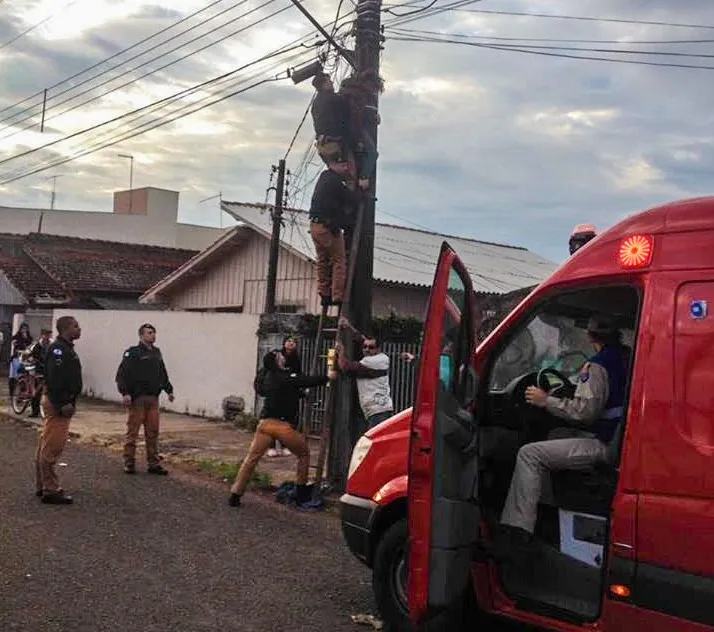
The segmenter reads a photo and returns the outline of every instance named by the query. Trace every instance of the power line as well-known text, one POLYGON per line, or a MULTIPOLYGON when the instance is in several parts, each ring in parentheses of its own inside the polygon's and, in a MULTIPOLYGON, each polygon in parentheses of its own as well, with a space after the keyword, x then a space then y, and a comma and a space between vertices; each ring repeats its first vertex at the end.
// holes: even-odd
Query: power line
POLYGON ((580 16, 523 12, 477 9, 468 9, 460 8, 458 9, 453 9, 461 12, 485 14, 512 16, 519 16, 568 20, 617 23, 677 27, 699 29, 714 29, 714 25, 708 25, 685 23, 679 23, 660 21, 639 20, 631 19, 600 17, 580 16))
POLYGON ((576 55, 564 53, 549 52, 541 50, 530 50, 526 48, 507 47, 503 45, 495 45, 461 41, 455 40, 429 39, 425 38, 396 36, 389 39, 392 41, 400 41, 434 43, 450 44, 461 45, 494 50, 562 58, 599 61, 624 64, 628 64, 686 69, 714 70, 714 66, 707 66, 688 64, 627 59, 620 59, 608 57, 576 55))
MULTIPOLYGON (((525 47, 534 50, 559 50, 563 51, 609 53, 618 54, 652 55, 659 56, 670 56, 694 58, 714 58, 714 54, 698 53, 689 53, 673 51, 649 51, 625 49, 611 49, 587 47, 577 47, 550 45, 533 45, 524 43, 519 45, 511 44, 495 44, 498 48, 505 49, 525 47)), ((485 43, 476 43, 456 40, 449 38, 444 39, 423 37, 423 41, 455 43, 479 47, 489 45, 485 43)), ((408 33, 409 29, 404 29, 398 33, 403 31, 408 33)))
MULTIPOLYGON (((172 95, 113 118, 108 121, 103 122, 73 133, 60 139, 47 143, 39 147, 27 150, 19 154, 0 160, 0 165, 33 154, 71 139, 96 130, 135 115, 149 110, 159 105, 172 101, 184 98, 204 88, 224 80, 256 64, 276 56, 276 52, 273 52, 246 64, 238 68, 186 89, 180 91, 172 95)), ((296 45, 287 50, 289 50, 302 47, 300 45, 296 45)), ((288 51, 286 50, 281 50, 280 55, 288 51)))
POLYGON ((309 113, 315 98, 315 94, 313 93, 296 130, 289 145, 284 157, 286 161, 301 130, 304 124, 309 113))
POLYGON ((4 43, 0 45, 0 51, 10 46, 23 37, 44 24, 54 17, 55 17, 62 12, 68 9, 79 0, 70 0, 64 7, 35 24, 31 26, 16 36, 4 43))
MULTIPOLYGON (((184 22, 223 2, 223 0, 215 0, 212 3, 188 15, 132 45, 66 78, 48 87, 47 91, 52 90, 86 73, 95 68, 104 64, 172 29, 184 22)), ((8 110, 19 106, 34 98, 43 96, 45 90, 41 90, 22 100, 11 105, 0 108, 0 115, 8 110)))
MULTIPOLYGON (((200 48, 159 67, 127 81, 122 84, 46 118, 47 121, 54 119, 95 101, 105 96, 178 63, 243 32, 291 8, 290 4, 281 9, 225 36, 200 48)), ((54 105, 55 108, 81 97, 171 54, 172 53, 211 34, 211 32, 207 32, 156 57, 148 60, 135 67, 125 71, 118 75, 86 89, 79 93, 68 97, 54 105)), ((64 90, 51 98, 54 99, 83 85, 117 68, 134 59, 154 50, 197 27, 193 27, 180 34, 114 66, 110 69, 83 81, 75 86, 64 90)), ((262 4, 226 22, 222 27, 237 21, 277 1, 278 0, 266 0, 262 4)), ((34 117, 30 115, 19 121, 14 122, 11 126, 18 126, 34 117)), ((16 130, 10 134, 2 137, 2 139, 12 137, 23 130, 16 130)), ((230 10, 245 3, 249 0, 242 0, 230 8, 230 10)), ((209 21, 218 16, 212 16, 209 21)), ((216 15, 221 15, 224 11, 216 15)))
POLYGON ((690 44, 713 43, 714 39, 659 40, 627 40, 577 39, 507 37, 499 36, 491 36, 475 34, 452 33, 419 29, 411 29, 396 27, 388 28, 388 30, 402 34, 419 34, 450 37, 455 38, 475 39, 502 42, 500 41, 513 42, 542 42, 565 43, 600 44, 643 45, 676 44, 690 44))

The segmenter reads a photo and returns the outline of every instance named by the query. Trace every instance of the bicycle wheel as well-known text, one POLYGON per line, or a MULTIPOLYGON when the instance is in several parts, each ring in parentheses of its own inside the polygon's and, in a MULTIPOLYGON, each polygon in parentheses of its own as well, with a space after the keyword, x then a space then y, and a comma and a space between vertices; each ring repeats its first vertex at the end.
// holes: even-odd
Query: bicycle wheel
POLYGON ((29 390, 27 382, 27 376, 23 375, 18 378, 15 386, 15 390, 11 400, 11 404, 13 411, 17 414, 23 414, 30 402, 29 396, 29 390))

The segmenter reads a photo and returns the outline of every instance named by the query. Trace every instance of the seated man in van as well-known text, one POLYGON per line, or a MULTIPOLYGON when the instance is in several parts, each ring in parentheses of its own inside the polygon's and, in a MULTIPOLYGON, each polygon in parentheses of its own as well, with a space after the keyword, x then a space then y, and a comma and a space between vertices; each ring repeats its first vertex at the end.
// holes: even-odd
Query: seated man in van
POLYGON ((556 439, 526 444, 520 448, 501 520, 503 531, 500 543, 496 548, 505 555, 529 544, 534 531, 543 482, 549 471, 568 470, 585 470, 605 460, 608 445, 622 420, 628 369, 628 353, 622 342, 621 332, 604 317, 591 318, 588 324, 588 337, 596 353, 581 369, 574 397, 559 399, 534 386, 526 389, 526 400, 529 404, 543 408, 552 415, 570 422, 571 426, 581 430, 578 438, 556 439))

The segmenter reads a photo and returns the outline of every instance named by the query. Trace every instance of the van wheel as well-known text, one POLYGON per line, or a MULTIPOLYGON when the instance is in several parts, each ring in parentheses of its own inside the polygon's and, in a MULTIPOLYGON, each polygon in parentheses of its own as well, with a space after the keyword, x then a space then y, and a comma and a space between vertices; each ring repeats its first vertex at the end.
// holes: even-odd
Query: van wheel
POLYGON ((388 528, 382 536, 375 552, 372 579, 372 587, 377 606, 384 623, 385 632, 415 632, 408 615, 407 590, 408 531, 407 519, 402 518, 388 528))
POLYGON ((407 589, 408 537, 408 520, 404 518, 395 523, 384 532, 375 552, 372 580, 373 593, 380 614, 383 620, 385 632, 435 632, 445 630, 452 632, 461 632, 473 629, 474 624, 480 617, 471 585, 461 600, 457 604, 416 628, 409 618, 408 612, 407 589))

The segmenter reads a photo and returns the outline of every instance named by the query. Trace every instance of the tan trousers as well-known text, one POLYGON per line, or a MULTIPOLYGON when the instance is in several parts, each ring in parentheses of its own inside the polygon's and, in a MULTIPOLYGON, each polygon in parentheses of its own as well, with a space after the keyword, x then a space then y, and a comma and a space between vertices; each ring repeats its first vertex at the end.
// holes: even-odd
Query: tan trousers
POLYGON ((54 468, 63 451, 69 435, 70 417, 61 417, 57 411, 46 396, 44 396, 42 403, 46 416, 42 432, 39 439, 36 454, 36 490, 50 493, 57 492, 60 488, 59 481, 54 468))
POLYGON ((335 236, 328 227, 323 224, 312 222, 310 226, 310 232, 316 249, 317 261, 318 291, 321 296, 331 296, 333 301, 342 303, 346 276, 346 258, 344 236, 342 230, 335 236))
POLYGON ((549 471, 570 470, 586 470, 606 458, 607 446, 596 438, 570 438, 541 441, 524 445, 519 450, 509 491, 501 518, 503 524, 521 528, 533 534, 537 515, 537 508, 544 486, 549 484, 549 471))
POLYGON ((124 459, 125 465, 133 466, 135 463, 136 443, 139 431, 142 425, 144 426, 144 433, 148 466, 153 467, 160 465, 158 445, 159 427, 159 397, 140 396, 133 401, 128 416, 124 450, 124 459))
POLYGON ((234 483, 231 488, 231 493, 243 494, 258 463, 273 441, 277 440, 298 457, 297 478, 297 485, 303 485, 307 483, 309 464, 309 448, 306 440, 303 435, 293 428, 289 423, 274 419, 267 418, 260 421, 258 425, 248 452, 242 464, 234 483))

